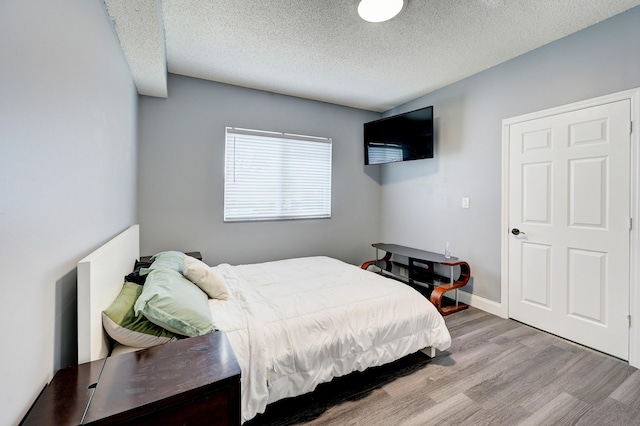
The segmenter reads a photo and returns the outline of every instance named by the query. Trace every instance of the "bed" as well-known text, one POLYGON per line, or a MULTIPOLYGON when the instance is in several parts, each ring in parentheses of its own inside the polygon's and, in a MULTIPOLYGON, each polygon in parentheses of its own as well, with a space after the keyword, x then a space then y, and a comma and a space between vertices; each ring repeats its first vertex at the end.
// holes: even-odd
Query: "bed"
MULTIPOLYGON (((241 367, 242 418, 243 422, 264 411, 269 403, 313 391, 317 385, 348 373, 387 363, 422 349, 432 357, 436 349, 444 350, 449 347, 451 339, 442 317, 428 300, 406 285, 334 259, 320 256, 237 266, 222 264, 212 268, 223 278, 229 289, 228 300, 208 299, 208 305, 215 328, 225 331, 241 367)), ((110 343, 101 322, 101 312, 108 307, 121 290, 124 276, 131 272, 134 261, 139 258, 139 229, 136 224, 78 263, 78 356, 80 364, 110 355, 110 343)))

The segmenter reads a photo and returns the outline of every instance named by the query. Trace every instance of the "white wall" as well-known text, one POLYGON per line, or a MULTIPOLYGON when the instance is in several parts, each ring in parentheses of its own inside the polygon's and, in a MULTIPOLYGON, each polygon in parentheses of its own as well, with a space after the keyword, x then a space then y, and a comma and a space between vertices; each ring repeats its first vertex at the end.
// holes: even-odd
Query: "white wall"
POLYGON ((135 222, 136 160, 135 132, 137 97, 128 68, 101 2, 97 0, 6 0, 0 3, 0 272, 0 319, 3 343, 0 358, 0 425, 15 424, 22 418, 45 384, 59 368, 76 363, 76 262, 93 249, 135 222))
POLYGON ((420 98, 385 113, 391 115, 434 104, 437 144, 434 159, 383 166, 381 201, 382 240, 442 252, 446 241, 450 241, 452 254, 468 261, 471 265, 473 280, 469 289, 476 295, 496 302, 500 302, 501 160, 501 121, 506 118, 640 86, 640 6, 630 11, 420 98), (461 197, 470 197, 470 209, 461 209, 461 197))
POLYGON ((309 255, 328 255, 356 264, 372 258, 376 254, 370 243, 378 241, 379 219, 379 169, 364 168, 362 123, 381 117, 376 113, 170 74, 168 81, 169 99, 140 97, 139 115, 140 155, 139 164, 138 213, 141 226, 141 251, 146 255, 169 249, 189 251, 199 250, 209 264, 254 262, 309 255), (330 219, 233 223, 223 223, 224 136, 226 126, 239 127, 329 137, 333 138, 332 189, 332 215, 330 219))

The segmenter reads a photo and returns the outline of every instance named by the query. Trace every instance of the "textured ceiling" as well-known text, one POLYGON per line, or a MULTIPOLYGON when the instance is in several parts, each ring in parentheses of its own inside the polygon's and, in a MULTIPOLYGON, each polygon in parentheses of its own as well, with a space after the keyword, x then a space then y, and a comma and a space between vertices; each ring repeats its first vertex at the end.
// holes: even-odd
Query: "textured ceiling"
POLYGON ((384 111, 491 67, 639 5, 639 0, 409 0, 404 10, 393 20, 376 24, 363 21, 357 14, 358 0, 104 0, 131 68, 139 93, 154 96, 166 96, 166 71, 188 76, 376 111, 384 111))

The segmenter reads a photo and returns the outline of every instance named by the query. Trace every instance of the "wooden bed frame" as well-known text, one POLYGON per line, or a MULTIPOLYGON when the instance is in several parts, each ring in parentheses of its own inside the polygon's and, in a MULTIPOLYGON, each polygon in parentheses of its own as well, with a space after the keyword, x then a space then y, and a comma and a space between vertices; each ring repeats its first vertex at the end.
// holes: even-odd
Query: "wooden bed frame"
POLYGON ((101 312, 109 306, 117 296, 122 288, 124 277, 133 270, 135 261, 139 258, 139 225, 134 225, 129 228, 87 256, 78 263, 78 285, 77 289, 78 321, 78 363, 84 363, 107 357, 110 350, 109 338, 103 328, 101 312))

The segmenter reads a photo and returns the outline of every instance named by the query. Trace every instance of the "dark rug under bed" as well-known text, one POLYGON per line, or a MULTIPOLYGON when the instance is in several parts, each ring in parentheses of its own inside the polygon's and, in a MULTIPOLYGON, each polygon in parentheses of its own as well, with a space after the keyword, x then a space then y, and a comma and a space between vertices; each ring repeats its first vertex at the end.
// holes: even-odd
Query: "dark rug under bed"
POLYGON ((283 426, 310 421, 317 418, 329 408, 346 401, 354 401, 365 397, 375 390, 396 379, 410 374, 421 369, 431 362, 431 359, 421 352, 417 352, 387 365, 368 369, 363 372, 355 372, 343 377, 333 379, 331 382, 319 385, 314 392, 296 397, 282 400, 269 405, 264 413, 245 423, 244 426, 283 426))

